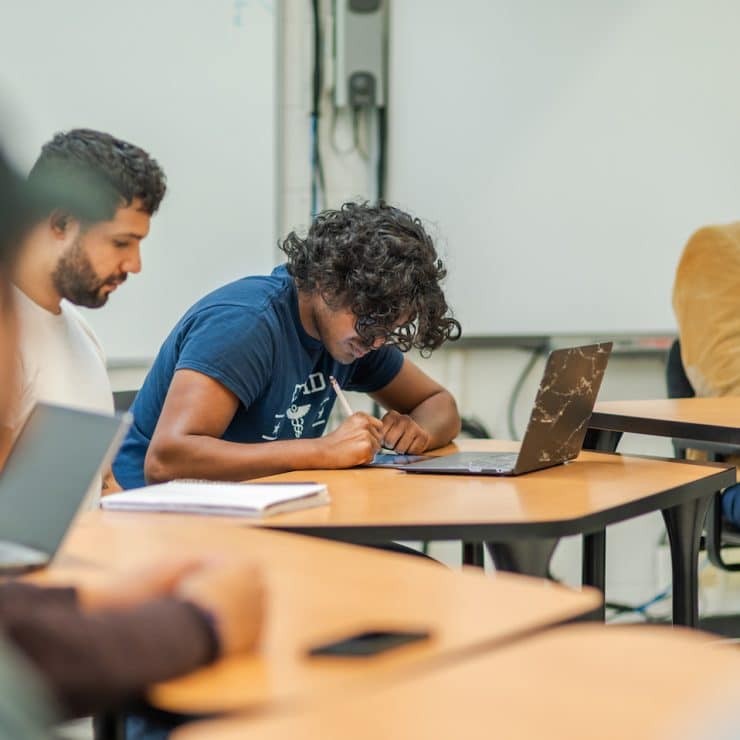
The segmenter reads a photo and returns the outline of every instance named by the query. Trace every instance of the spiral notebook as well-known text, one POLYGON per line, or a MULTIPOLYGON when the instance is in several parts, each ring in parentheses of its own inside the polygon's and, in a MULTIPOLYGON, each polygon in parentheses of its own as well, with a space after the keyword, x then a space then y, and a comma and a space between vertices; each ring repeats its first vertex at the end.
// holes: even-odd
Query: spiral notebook
POLYGON ((112 511, 138 511, 184 513, 225 516, 264 517, 285 512, 325 505, 331 501, 325 484, 311 482, 293 483, 232 483, 201 481, 173 481, 167 483, 143 487, 102 497, 101 508, 112 511))

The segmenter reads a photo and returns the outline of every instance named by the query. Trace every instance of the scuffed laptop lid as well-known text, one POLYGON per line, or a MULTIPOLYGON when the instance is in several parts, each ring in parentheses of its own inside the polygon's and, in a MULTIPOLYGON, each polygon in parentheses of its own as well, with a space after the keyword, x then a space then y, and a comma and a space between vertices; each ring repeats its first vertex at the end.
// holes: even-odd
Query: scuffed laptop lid
POLYGON ((109 464, 130 424, 130 415, 116 416, 94 413, 38 402, 24 425, 0 475, 0 539, 33 547, 53 555, 59 546, 96 475, 109 464))
POLYGON ((549 355, 514 471, 530 471, 550 466, 574 459, 580 453, 590 418, 606 369, 612 346, 611 342, 600 343, 556 350, 549 355))

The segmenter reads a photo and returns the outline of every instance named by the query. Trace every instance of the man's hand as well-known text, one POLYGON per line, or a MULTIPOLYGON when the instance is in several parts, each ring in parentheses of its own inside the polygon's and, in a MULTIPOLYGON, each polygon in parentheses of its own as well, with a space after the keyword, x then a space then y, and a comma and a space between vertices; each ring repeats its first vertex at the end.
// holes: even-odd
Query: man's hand
POLYGON ((356 412, 346 419, 342 423, 336 430, 317 441, 321 446, 320 467, 331 468, 348 468, 370 462, 381 446, 383 423, 378 419, 362 412, 356 412))
POLYGON ((390 410, 382 419, 382 445, 387 448, 392 449, 400 454, 420 454, 428 449, 430 441, 430 435, 409 416, 390 410))
POLYGON ((265 606, 265 589, 260 571, 251 563, 214 563, 201 568, 182 579, 173 594, 190 602, 210 613, 213 617, 223 655, 252 650, 258 641, 263 625, 265 606))
POLYGON ((102 484, 101 496, 106 496, 115 493, 123 491, 123 490, 113 474, 112 469, 109 468, 107 472, 104 474, 102 484))
POLYGON ((191 572, 204 565, 197 560, 183 558, 140 567, 109 577, 104 581, 98 580, 77 586, 78 597, 82 607, 89 610, 126 608, 133 607, 149 599, 170 595, 181 580, 191 572))

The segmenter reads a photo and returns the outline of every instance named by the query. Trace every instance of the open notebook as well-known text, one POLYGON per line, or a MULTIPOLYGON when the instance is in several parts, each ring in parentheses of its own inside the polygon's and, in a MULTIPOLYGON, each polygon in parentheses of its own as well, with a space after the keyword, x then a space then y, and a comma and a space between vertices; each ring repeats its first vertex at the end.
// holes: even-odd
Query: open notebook
POLYGON ((330 500, 326 485, 319 483, 231 483, 200 481, 173 481, 165 484, 154 485, 105 496, 101 501, 101 508, 108 510, 192 513, 197 514, 252 517, 264 517, 279 513, 328 504, 330 500))

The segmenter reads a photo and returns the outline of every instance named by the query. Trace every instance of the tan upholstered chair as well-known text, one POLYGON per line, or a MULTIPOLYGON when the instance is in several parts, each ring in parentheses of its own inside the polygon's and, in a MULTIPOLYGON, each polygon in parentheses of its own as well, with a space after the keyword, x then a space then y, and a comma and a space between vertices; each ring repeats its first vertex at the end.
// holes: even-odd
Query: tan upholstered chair
MULTIPOLYGON (((693 234, 684 249, 677 269, 673 293, 673 305, 679 328, 680 344, 674 345, 670 354, 667 375, 669 397, 693 396, 740 396, 740 222, 730 224, 705 227, 693 234)), ((720 496, 716 496, 708 512, 706 524, 706 548, 713 565, 728 570, 740 570, 740 564, 729 564, 724 561, 721 551, 723 545, 739 546, 740 537, 736 528, 722 524, 720 496)), ((703 445, 703 449, 693 449, 675 440, 677 456, 698 460, 723 460, 740 464, 740 456, 728 445, 703 445)))
POLYGON ((702 228, 691 237, 684 249, 677 269, 673 293, 673 305, 679 328, 681 343, 681 355, 686 374, 697 396, 740 396, 740 222, 702 228))

